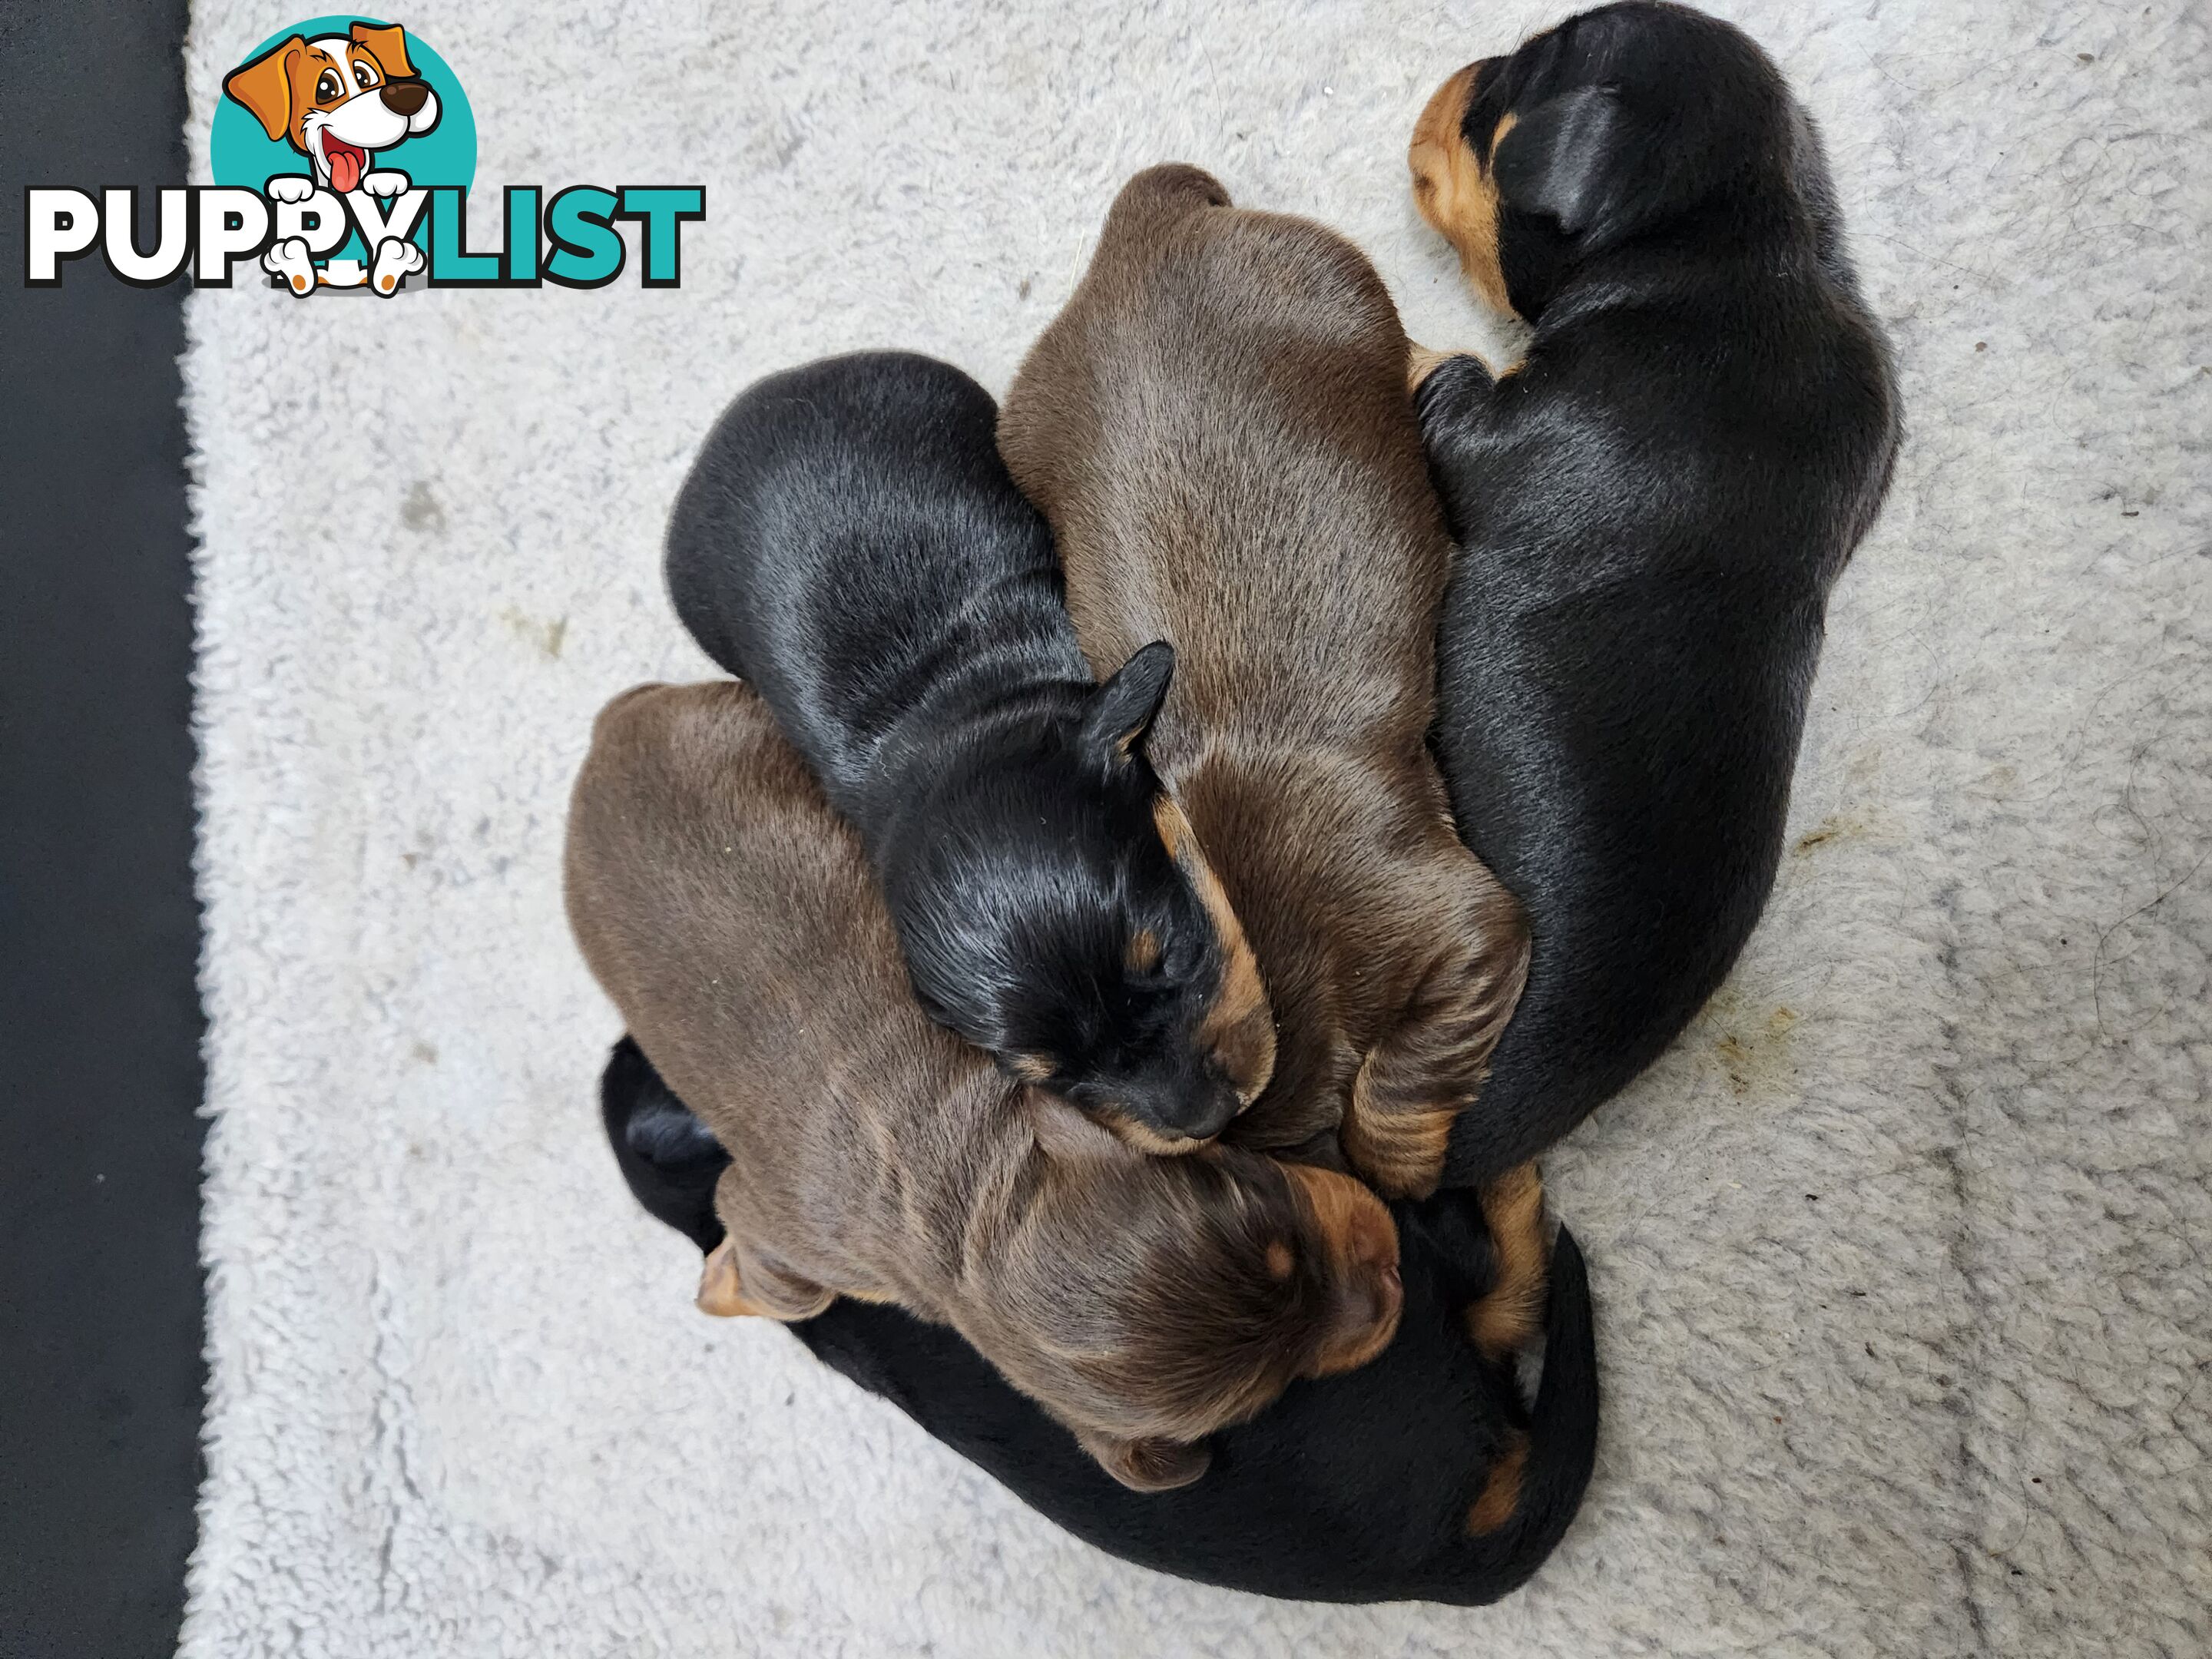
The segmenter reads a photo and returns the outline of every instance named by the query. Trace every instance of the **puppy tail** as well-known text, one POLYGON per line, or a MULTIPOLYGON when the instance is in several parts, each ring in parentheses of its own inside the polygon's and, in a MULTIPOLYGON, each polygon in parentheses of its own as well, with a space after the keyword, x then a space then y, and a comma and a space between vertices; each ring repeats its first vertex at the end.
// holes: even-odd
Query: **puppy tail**
POLYGON ((1214 176, 1188 163, 1174 162, 1157 165, 1140 171, 1127 180, 1112 204, 1101 240, 1103 247, 1132 236, 1146 239, 1204 208, 1232 206, 1229 193, 1214 176))
POLYGON ((1600 1419, 1600 1394, 1592 1307, 1586 1265, 1576 1240, 1564 1226, 1557 1233, 1551 1258, 1542 1376, 1525 1435, 1516 1437, 1499 1459, 1468 1519, 1468 1537, 1440 1564, 1449 1578, 1446 1598, 1466 1605, 1486 1605, 1523 1586, 1563 1538, 1580 1506, 1593 1470, 1600 1419))

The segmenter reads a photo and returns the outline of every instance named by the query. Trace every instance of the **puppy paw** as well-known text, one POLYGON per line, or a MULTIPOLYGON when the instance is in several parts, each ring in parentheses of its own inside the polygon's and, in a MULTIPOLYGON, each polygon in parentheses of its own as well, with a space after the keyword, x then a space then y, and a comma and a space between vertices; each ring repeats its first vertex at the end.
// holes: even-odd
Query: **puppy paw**
POLYGON ((1544 1229, 1544 1193, 1537 1166, 1532 1163, 1514 1168, 1486 1186, 1480 1194, 1484 1221, 1491 1234, 1494 1272, 1489 1289, 1464 1312, 1468 1337, 1488 1359, 1499 1363, 1532 1345, 1540 1336, 1547 1285, 1548 1254, 1544 1229))
POLYGON ((727 1237, 706 1257, 695 1303, 701 1311, 720 1317, 757 1316, 784 1322, 805 1321, 822 1313, 835 1299, 835 1293, 749 1254, 733 1237, 727 1237))
POLYGON ((726 1237, 706 1258, 694 1304, 702 1311, 715 1317, 762 1316, 767 1310, 746 1293, 735 1241, 726 1237))
POLYGON ((1523 1430, 1511 1430, 1500 1452, 1494 1460, 1483 1486, 1468 1516, 1467 1530, 1470 1536, 1481 1537, 1495 1532, 1512 1518, 1520 1507, 1523 1478, 1530 1444, 1529 1437, 1523 1430))
POLYGON ((379 243, 371 272, 371 285, 377 293, 388 295, 395 292, 406 276, 424 268, 428 258, 422 246, 404 239, 391 238, 379 243))
POLYGON ((264 192, 272 201, 294 204, 307 202, 313 194, 316 188, 315 179, 311 175, 287 173, 271 176, 265 183, 264 192))
POLYGON ((301 237, 290 237, 273 245, 263 257, 262 266, 267 272, 282 279, 295 295, 305 295, 317 286, 317 275, 311 260, 307 243, 301 237))
POLYGON ((410 188, 410 181, 406 173, 386 169, 368 172, 361 179, 359 187, 374 197, 386 198, 397 196, 410 188))

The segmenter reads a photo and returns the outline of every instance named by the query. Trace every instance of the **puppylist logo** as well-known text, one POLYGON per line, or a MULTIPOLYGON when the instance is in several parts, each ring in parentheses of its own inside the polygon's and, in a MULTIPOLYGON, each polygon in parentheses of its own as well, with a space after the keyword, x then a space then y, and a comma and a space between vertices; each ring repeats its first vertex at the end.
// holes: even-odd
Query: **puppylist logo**
POLYGON ((417 274, 433 287, 605 287, 619 278, 629 258, 619 222, 636 223, 641 285, 670 289, 680 284, 682 226, 704 217, 703 186, 570 186, 550 194, 538 185, 506 187, 501 205, 503 238, 497 252, 472 251, 467 197, 476 171, 476 124, 465 92, 444 58, 400 25, 343 15, 315 17, 266 39, 225 77, 210 138, 213 185, 157 190, 33 186, 25 191, 27 286, 58 286, 66 263, 98 252, 115 276, 139 286, 160 285, 190 270, 196 287, 228 287, 239 263, 250 260, 299 298, 333 290, 397 294, 417 274), (150 216, 153 242, 147 251, 139 234, 150 216))

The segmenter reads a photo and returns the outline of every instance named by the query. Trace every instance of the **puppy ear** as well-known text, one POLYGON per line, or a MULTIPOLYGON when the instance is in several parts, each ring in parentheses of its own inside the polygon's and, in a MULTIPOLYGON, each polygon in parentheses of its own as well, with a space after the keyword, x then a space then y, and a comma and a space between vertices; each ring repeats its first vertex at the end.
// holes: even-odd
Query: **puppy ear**
POLYGON ((1139 649, 1102 685, 1085 722, 1085 737, 1095 746, 1126 760, 1135 755, 1168 692, 1176 665, 1176 649, 1164 641, 1156 641, 1139 649))
POLYGON ((1497 141, 1492 160, 1493 179, 1504 204, 1553 219, 1565 235, 1578 240, 1586 253, 1598 251, 1642 228, 1687 209, 1712 185, 1724 161, 1710 115, 1676 113, 1665 125, 1628 106, 1612 88, 1594 85, 1564 94, 1522 113, 1497 141))
POLYGON ((1091 1431, 1077 1431, 1077 1439, 1104 1471, 1122 1485, 1139 1492, 1156 1492, 1176 1489, 1196 1482, 1206 1472, 1211 1462, 1211 1451, 1203 1443, 1186 1443, 1156 1438, 1124 1439, 1091 1431))
POLYGON ((292 83, 294 65, 307 51, 304 38, 295 35, 262 56, 234 70, 224 81, 225 93, 252 113, 270 140, 288 140, 292 120, 292 83))
POLYGON ((1580 237, 1602 222, 1618 219, 1644 180, 1632 145, 1637 137, 1618 96, 1604 86, 1578 86, 1518 117, 1491 154, 1491 176, 1498 179, 1498 195, 1507 206, 1555 218, 1569 237, 1580 237))
POLYGON ((1370 1049, 1356 1075, 1340 1133, 1346 1155, 1364 1178, 1386 1197, 1427 1197, 1441 1177, 1453 1122, 1474 1097, 1522 990, 1528 963, 1528 938, 1520 908, 1487 872, 1475 865, 1480 880, 1470 883, 1472 904, 1455 908, 1449 921, 1449 941, 1415 991, 1397 1026, 1370 1049))
POLYGON ((414 78, 417 76, 407 56, 405 30, 400 26, 379 27, 357 21, 351 25, 349 33, 354 43, 366 47, 383 69, 386 77, 414 78))

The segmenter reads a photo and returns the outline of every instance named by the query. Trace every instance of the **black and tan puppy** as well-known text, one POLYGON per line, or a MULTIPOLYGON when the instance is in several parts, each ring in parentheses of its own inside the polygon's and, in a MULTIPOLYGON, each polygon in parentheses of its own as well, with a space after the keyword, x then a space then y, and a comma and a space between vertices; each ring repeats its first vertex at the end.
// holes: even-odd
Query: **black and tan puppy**
POLYGON ((1425 1194, 1437 1184, 1450 1124, 1474 1096, 1522 984, 1528 946, 1517 906, 1453 834, 1444 789, 1425 743, 1434 707, 1433 630, 1450 551, 1406 390, 1409 347, 1382 283, 1357 248, 1309 221, 1235 209, 1217 181, 1194 167, 1169 165, 1136 175, 1118 195, 1085 278, 1021 367, 1000 421, 1000 447, 1016 480, 1053 523, 1079 637, 1093 663, 1111 663, 1152 638, 1173 642, 1182 667, 1151 733, 1150 753, 1194 827, 1251 939, 1279 1024, 1274 1082, 1236 1132, 1246 1144, 1308 1149, 1314 1137, 1338 1132, 1350 1163, 1387 1194, 1425 1194))
MULTIPOLYGON (((1141 1497, 1109 1480, 1032 1401, 1009 1387, 957 1334, 886 1306, 843 1300, 790 1328, 820 1359, 894 1404, 1050 1518, 1100 1548, 1151 1567, 1230 1588, 1298 1599, 1364 1601, 1420 1598, 1474 1606, 1492 1601, 1523 1584, 1560 1540, 1575 1514, 1592 1470, 1600 1405, 1587 1278, 1577 1247, 1563 1228, 1546 1264, 1540 1190, 1518 1176, 1493 1187, 1480 1204, 1464 1190, 1396 1206, 1405 1303, 1396 1336, 1378 1358, 1342 1376, 1297 1383, 1258 1418, 1215 1436, 1216 1457, 1205 1480, 1170 1494, 1141 1497), (1532 1409, 1522 1405, 1513 1362, 1541 1322, 1544 1376, 1532 1409)), ((602 1079, 603 1121, 622 1171, 641 1206, 710 1252, 723 1238, 714 1191, 727 1158, 627 1036, 611 1054, 602 1079)))
POLYGON ((1887 345, 1860 299, 1817 133, 1771 61, 1738 29, 1680 6, 1634 3, 1592 11, 1449 77, 1419 118, 1409 156, 1419 210, 1455 245, 1474 289, 1534 325, 1526 359, 1498 378, 1468 356, 1445 360, 1419 389, 1423 435, 1460 550, 1440 624, 1437 745, 1462 834, 1527 906, 1534 950, 1525 995, 1495 1055, 1480 1107, 1455 1128, 1450 1177, 1472 1180, 1534 1157, 1650 1062, 1691 1018, 1734 963, 1769 895, 1828 592, 1879 507, 1897 443, 1898 416, 1887 345))
POLYGON ((586 959, 644 1048, 732 1158, 719 1178, 716 1209, 728 1236, 710 1257, 699 1301, 708 1311, 795 1320, 819 1313, 838 1295, 893 1304, 955 1328, 1126 1485, 1155 1490, 1195 1480, 1206 1468, 1205 1437, 1257 1413, 1297 1377, 1322 1377, 1363 1364, 1388 1344, 1401 1312, 1395 1231, 1382 1203, 1350 1177, 1218 1146, 1168 1159, 1133 1149, 1048 1091, 1007 1077, 984 1054, 926 1021, 908 992, 891 928, 858 845, 753 690, 728 682, 631 690, 603 711, 572 801, 566 858, 568 914, 586 959))
POLYGON ((1273 1065, 1273 1024, 1243 936, 1146 755, 1146 732, 1168 688, 1175 656, 1169 646, 1138 640, 1103 686, 1093 682, 1066 611, 1048 530, 1008 477, 993 442, 996 409, 983 389, 951 366, 909 354, 870 353, 819 362, 764 379, 734 401, 707 440, 674 509, 666 545, 666 579, 680 617, 708 655, 757 687, 866 847, 896 926, 915 994, 931 1016, 1152 1151, 1179 1151, 1215 1134, 1265 1085, 1273 1065))

